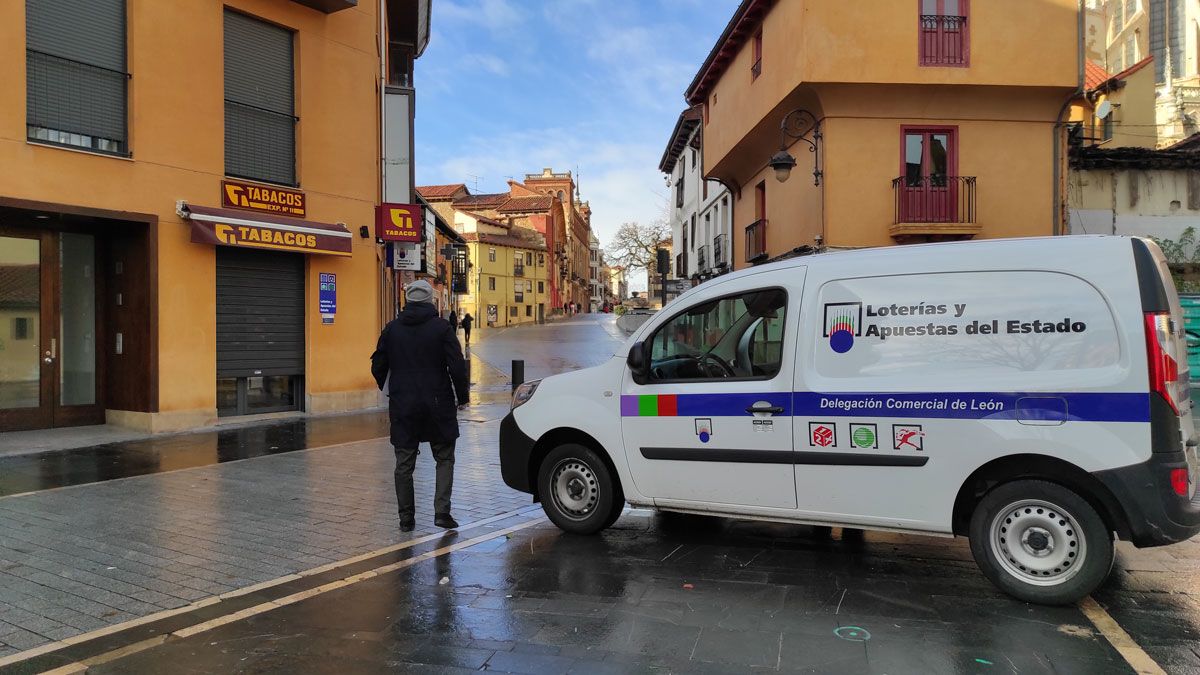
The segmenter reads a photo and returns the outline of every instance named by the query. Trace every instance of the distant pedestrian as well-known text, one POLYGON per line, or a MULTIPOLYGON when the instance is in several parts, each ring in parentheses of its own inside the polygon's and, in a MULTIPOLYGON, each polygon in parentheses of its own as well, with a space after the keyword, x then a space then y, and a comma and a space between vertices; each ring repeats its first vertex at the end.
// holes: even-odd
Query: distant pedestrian
POLYGON ((468 313, 466 313, 461 321, 461 325, 464 332, 466 346, 470 346, 471 332, 474 320, 472 316, 468 313))
POLYGON ((448 317, 449 322, 456 335, 459 327, 459 319, 457 314, 455 310, 451 310, 448 317))
POLYGON ((413 531, 415 524, 413 478, 419 443, 429 442, 436 465, 435 526, 451 529, 459 526, 450 513, 453 478, 455 443, 459 435, 456 408, 460 409, 468 403, 468 381, 466 365, 456 335, 431 302, 433 290, 427 281, 421 280, 408 285, 405 290, 406 305, 397 319, 389 322, 382 332, 372 358, 371 371, 377 383, 389 396, 390 437, 396 456, 395 487, 401 532, 413 531))

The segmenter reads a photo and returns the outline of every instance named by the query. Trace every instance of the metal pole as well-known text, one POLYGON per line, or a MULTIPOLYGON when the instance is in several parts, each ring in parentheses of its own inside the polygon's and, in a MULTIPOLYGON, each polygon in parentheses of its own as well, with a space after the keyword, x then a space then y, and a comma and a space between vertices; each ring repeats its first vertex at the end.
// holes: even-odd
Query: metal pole
POLYGON ((511 361, 511 386, 513 391, 522 384, 524 383, 524 367, 525 365, 523 360, 515 359, 511 361))

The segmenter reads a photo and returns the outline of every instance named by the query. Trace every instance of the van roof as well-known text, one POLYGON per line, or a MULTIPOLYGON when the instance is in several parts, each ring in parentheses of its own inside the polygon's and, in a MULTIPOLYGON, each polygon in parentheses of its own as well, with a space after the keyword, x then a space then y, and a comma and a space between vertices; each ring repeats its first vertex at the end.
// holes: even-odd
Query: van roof
POLYGON ((1099 240, 1105 240, 1129 242, 1135 237, 1115 235, 1070 235, 977 240, 918 244, 837 250, 791 258, 782 261, 764 264, 738 270, 720 278, 733 278, 775 270, 781 270, 799 267, 813 267, 834 262, 838 264, 862 264, 888 261, 926 252, 968 249, 971 255, 996 252, 1002 252, 1007 255, 1019 255, 1024 252, 1046 254, 1048 249, 1066 251, 1087 242, 1092 246, 1099 240))

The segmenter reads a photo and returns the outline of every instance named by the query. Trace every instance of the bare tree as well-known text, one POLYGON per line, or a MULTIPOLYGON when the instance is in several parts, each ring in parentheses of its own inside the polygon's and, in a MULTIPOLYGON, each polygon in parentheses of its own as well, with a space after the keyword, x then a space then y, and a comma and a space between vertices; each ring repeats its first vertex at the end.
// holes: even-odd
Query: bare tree
POLYGON ((612 264, 621 265, 628 269, 654 271, 657 249, 668 245, 671 234, 670 226, 665 219, 659 219, 643 225, 637 222, 627 222, 621 225, 606 251, 606 256, 612 264))

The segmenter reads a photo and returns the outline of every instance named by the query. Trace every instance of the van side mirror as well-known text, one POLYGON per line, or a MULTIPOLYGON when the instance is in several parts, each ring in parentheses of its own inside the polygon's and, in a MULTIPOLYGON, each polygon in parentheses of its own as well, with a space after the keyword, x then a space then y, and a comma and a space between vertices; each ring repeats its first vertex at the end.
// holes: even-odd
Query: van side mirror
POLYGON ((627 357, 627 364, 636 382, 640 384, 644 382, 648 375, 649 369, 649 363, 646 352, 646 346, 644 342, 640 341, 632 346, 627 357))

